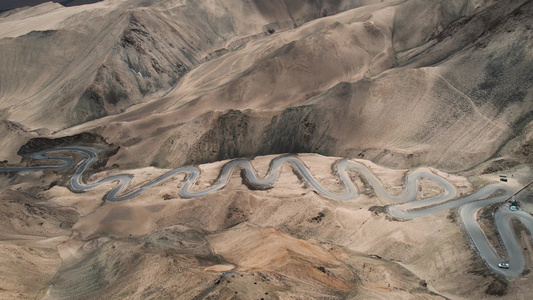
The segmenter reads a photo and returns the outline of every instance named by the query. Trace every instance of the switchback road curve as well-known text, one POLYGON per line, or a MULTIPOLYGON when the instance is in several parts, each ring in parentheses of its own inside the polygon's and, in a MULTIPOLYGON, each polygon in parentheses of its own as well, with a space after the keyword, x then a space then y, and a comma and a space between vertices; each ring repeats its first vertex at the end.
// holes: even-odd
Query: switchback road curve
POLYGON ((343 160, 337 163, 334 168, 345 187, 345 192, 340 194, 329 191, 316 180, 306 166, 298 157, 285 155, 275 158, 271 163, 268 171, 264 178, 259 178, 249 161, 242 159, 233 160, 224 165, 215 183, 210 187, 202 191, 194 192, 190 190, 200 175, 200 170, 192 166, 181 167, 170 171, 129 193, 124 193, 132 178, 129 174, 114 175, 97 182, 85 183, 81 180, 82 175, 97 158, 97 153, 90 148, 77 146, 50 149, 37 152, 32 155, 32 159, 62 162, 62 164, 30 167, 12 167, 0 168, 0 172, 14 172, 53 169, 58 170, 69 168, 74 165, 74 159, 67 157, 47 156, 54 152, 76 152, 86 156, 77 167, 70 179, 71 188, 76 191, 86 191, 110 182, 117 182, 116 186, 106 195, 106 200, 111 202, 124 201, 137 196, 154 186, 179 173, 189 174, 179 193, 182 197, 189 198, 201 197, 222 189, 227 184, 236 167, 243 169, 246 177, 251 184, 258 186, 270 186, 278 180, 281 165, 288 162, 315 191, 326 197, 340 201, 352 201, 358 197, 357 188, 350 179, 349 170, 355 170, 367 180, 378 196, 400 204, 389 206, 389 214, 400 219, 412 219, 450 208, 460 207, 459 214, 467 232, 487 265, 496 272, 509 277, 520 276, 525 266, 524 257, 511 223, 513 217, 523 223, 533 236, 533 217, 525 212, 512 212, 502 206, 495 215, 496 227, 502 239, 508 256, 507 260, 502 259, 490 244, 476 220, 476 214, 483 207, 504 201, 514 192, 508 188, 498 184, 488 185, 471 195, 455 199, 457 193, 455 187, 443 178, 432 173, 419 171, 411 172, 405 179, 406 188, 402 196, 391 196, 369 169, 363 165, 350 160, 343 160), (432 198, 417 201, 417 180, 424 178, 434 180, 444 188, 444 193, 432 198), (498 262, 509 262, 509 269, 498 268, 498 262))

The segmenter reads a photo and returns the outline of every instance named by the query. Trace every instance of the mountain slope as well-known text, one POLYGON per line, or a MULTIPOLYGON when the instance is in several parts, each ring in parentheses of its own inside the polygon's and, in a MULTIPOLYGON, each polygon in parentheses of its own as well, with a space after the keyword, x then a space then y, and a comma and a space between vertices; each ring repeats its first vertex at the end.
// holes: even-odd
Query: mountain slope
MULTIPOLYGON (((120 1, 84 6, 81 11, 50 4, 46 4, 10 15, 4 16, 0 23, 16 27, 17 21, 32 17, 42 19, 63 17, 62 21, 44 31, 31 31, 32 21, 25 22, 28 34, 0 40, 0 50, 3 54, 0 63, 4 74, 0 80, 0 104, 4 118, 18 122, 23 121, 33 129, 46 128, 52 131, 123 111, 130 106, 165 93, 189 70, 197 66, 202 62, 239 47, 247 42, 280 29, 289 28, 322 15, 357 6, 359 2, 354 0, 330 4, 320 1, 310 4, 303 2, 293 2, 289 7, 282 2, 266 5, 262 2, 244 2, 242 8, 231 1, 189 1, 185 4, 157 1, 148 4, 142 1, 120 1), (51 121, 48 116, 55 113, 56 117, 51 121), (38 16, 31 13, 39 8, 38 16), (37 46, 41 51, 35 52, 37 46)), ((4 36, 11 36, 9 30, 4 36)), ((37 29, 42 24, 36 22, 37 29)))
MULTIPOLYGON (((425 177, 412 186, 417 201, 454 194, 460 198, 498 181, 506 194, 531 181, 533 152, 533 0, 387 0, 106 0, 91 4, 52 2, 0 12, 0 167, 56 164, 55 160, 30 160, 30 153, 63 146, 91 147, 89 152, 55 151, 53 155, 71 158, 76 162, 67 169, 0 171, 1 238, 0 243, 0 298, 33 299, 127 298, 132 299, 188 298, 193 299, 413 299, 482 299, 494 296, 519 298, 532 293, 530 233, 520 224, 512 222, 527 267, 519 277, 504 277, 485 263, 465 230, 464 220, 476 221, 501 257, 506 257, 493 219, 495 209, 507 209, 508 205, 487 206, 469 216, 432 204, 433 213, 411 220, 397 220, 388 208, 396 202, 378 190, 400 197, 406 190, 408 174, 434 174, 445 179, 446 186, 425 177), (288 163, 279 166, 279 176, 272 186, 255 186, 239 168, 225 178, 221 168, 232 158, 247 158, 260 178, 268 172, 278 154, 295 153, 319 185, 288 163), (335 193, 343 193, 346 187, 339 179, 338 162, 345 158, 354 159, 374 174, 379 185, 371 185, 368 177, 347 171, 359 194, 354 200, 338 201, 317 190, 317 185, 335 193), (188 165, 201 170, 196 182, 192 173, 176 173, 127 201, 106 202, 119 174, 132 180, 124 193, 135 190, 177 167, 188 165), (87 185, 109 178, 115 179, 82 191, 71 186, 70 179, 93 150, 98 159, 85 170, 80 180, 87 185), (200 198, 185 198, 180 192, 185 188, 196 192, 221 188, 200 198), (212 187, 222 177, 228 184, 212 187)), ((532 212, 533 200, 530 188, 519 195, 520 214, 532 212)))
POLYGON ((531 44, 531 26, 525 18, 531 11, 531 2, 523 1, 489 3, 476 9, 474 3, 462 1, 442 3, 399 1, 367 6, 307 23, 298 28, 281 32, 249 42, 245 47, 205 62, 185 75, 176 87, 165 96, 116 116, 94 121, 61 133, 65 134, 94 129, 112 142, 125 146, 113 160, 121 165, 132 167, 150 164, 178 166, 189 163, 206 162, 234 157, 292 152, 310 152, 351 157, 365 157, 397 168, 423 164, 456 171, 467 169, 499 156, 518 151, 515 147, 528 143, 531 103, 530 57, 526 53, 531 44), (411 9, 424 26, 406 26, 405 16, 411 9), (504 145, 515 138, 511 149, 504 145), (132 155, 143 159, 129 160, 132 155))

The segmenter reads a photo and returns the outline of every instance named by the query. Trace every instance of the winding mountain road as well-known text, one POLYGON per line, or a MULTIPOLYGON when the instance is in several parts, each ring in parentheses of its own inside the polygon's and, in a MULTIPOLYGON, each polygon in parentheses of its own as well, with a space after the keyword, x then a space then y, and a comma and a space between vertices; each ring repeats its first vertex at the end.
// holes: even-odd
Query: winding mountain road
POLYGON ((496 272, 509 277, 518 277, 524 269, 525 263, 521 249, 511 223, 512 219, 516 219, 523 223, 533 236, 533 217, 522 211, 511 211, 502 206, 495 215, 496 227, 503 241, 508 257, 509 269, 498 268, 498 263, 506 261, 496 253, 476 220, 476 214, 483 207, 504 201, 514 192, 508 188, 497 184, 488 185, 471 195, 455 199, 457 193, 455 187, 443 178, 432 173, 419 171, 412 172, 405 179, 406 190, 402 196, 393 196, 388 193, 380 182, 366 166, 350 160, 341 160, 334 167, 345 187, 345 193, 339 194, 327 190, 315 179, 307 167, 298 157, 286 155, 275 158, 264 178, 259 178, 249 161, 242 159, 233 160, 224 165, 216 182, 210 187, 202 191, 194 192, 190 190, 200 175, 200 170, 192 166, 182 167, 172 170, 131 192, 124 194, 133 176, 128 174, 114 175, 97 182, 87 183, 82 182, 82 175, 97 158, 96 152, 88 147, 62 147, 37 152, 32 155, 33 159, 63 162, 62 164, 45 166, 0 168, 0 172, 14 172, 53 169, 58 170, 70 168, 74 165, 74 160, 68 157, 47 156, 54 152, 77 152, 87 157, 79 164, 71 178, 70 183, 73 190, 86 191, 110 182, 117 182, 116 186, 106 195, 106 200, 111 202, 124 201, 136 196, 178 173, 185 173, 189 175, 179 193, 182 197, 189 198, 201 197, 222 189, 228 183, 235 168, 242 168, 250 183, 257 186, 270 186, 278 180, 281 164, 290 163, 311 187, 320 194, 326 197, 340 201, 352 201, 358 197, 357 188, 351 180, 348 171, 354 170, 361 174, 372 187, 378 196, 400 204, 389 206, 389 214, 400 219, 412 219, 450 208, 460 207, 459 212, 462 222, 484 261, 496 272), (417 180, 424 178, 434 180, 444 188, 444 193, 432 198, 417 201, 417 180))

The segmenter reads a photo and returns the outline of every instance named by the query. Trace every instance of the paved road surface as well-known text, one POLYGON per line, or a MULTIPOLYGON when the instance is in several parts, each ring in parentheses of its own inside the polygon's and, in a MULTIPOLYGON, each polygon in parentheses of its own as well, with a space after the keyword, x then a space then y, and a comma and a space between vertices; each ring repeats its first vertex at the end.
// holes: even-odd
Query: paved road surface
POLYGON ((290 163, 313 189, 323 196, 340 201, 354 201, 358 196, 357 188, 351 180, 348 171, 355 170, 367 180, 378 196, 400 203, 389 207, 389 213, 396 218, 405 219, 412 219, 450 208, 460 207, 459 212, 462 221, 474 244, 487 265, 496 272, 509 277, 519 276, 525 267, 524 258, 519 244, 512 228, 511 220, 515 218, 523 223, 533 236, 533 216, 521 211, 512 212, 503 205, 495 215, 495 222, 507 252, 508 259, 501 258, 493 249, 476 220, 476 213, 485 206, 504 201, 514 192, 508 188, 498 184, 488 185, 471 195, 456 199, 456 188, 443 178, 432 173, 416 171, 409 174, 405 182, 406 190, 402 196, 391 196, 368 168, 361 164, 348 160, 342 160, 334 166, 345 187, 345 192, 341 194, 330 192, 319 183, 300 159, 295 156, 281 156, 274 159, 264 178, 259 178, 249 161, 241 159, 233 160, 224 165, 216 182, 210 187, 202 191, 194 192, 190 191, 200 174, 200 169, 190 166, 177 168, 163 175, 127 194, 123 192, 128 186, 132 178, 129 174, 115 175, 94 183, 84 183, 81 178, 86 169, 98 158, 96 152, 86 147, 63 147, 33 153, 32 159, 62 162, 62 164, 44 166, 0 168, 0 172, 26 171, 50 169, 65 169, 75 165, 72 158, 47 156, 58 151, 78 152, 87 157, 77 167, 70 181, 73 190, 84 191, 95 188, 109 182, 117 182, 116 186, 106 195, 106 200, 112 202, 128 200, 136 196, 178 173, 185 173, 189 174, 179 193, 182 197, 191 198, 201 197, 222 189, 227 184, 236 168, 242 168, 250 183, 257 186, 270 186, 278 180, 281 164, 290 163), (417 180, 424 178, 434 180, 444 188, 444 193, 433 198, 417 201, 417 180), (501 262, 509 262, 510 269, 502 269, 497 266, 501 262))

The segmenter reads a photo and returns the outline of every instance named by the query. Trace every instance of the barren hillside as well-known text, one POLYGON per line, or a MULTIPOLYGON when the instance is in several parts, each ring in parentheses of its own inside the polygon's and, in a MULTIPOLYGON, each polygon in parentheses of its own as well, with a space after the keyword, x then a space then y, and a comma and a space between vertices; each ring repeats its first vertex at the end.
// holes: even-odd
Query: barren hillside
MULTIPOLYGON (((2 117, 37 135, 63 136, 86 131, 99 133, 111 142, 124 147, 115 159, 117 163, 133 167, 168 164, 175 166, 193 162, 208 162, 232 157, 292 152, 310 152, 351 157, 365 157, 397 168, 425 164, 456 171, 467 169, 499 156, 508 156, 529 142, 531 114, 531 22, 529 17, 532 5, 527 1, 477 3, 473 1, 398 1, 374 3, 355 1, 277 4, 245 2, 241 5, 221 1, 180 3, 160 2, 112 1, 68 8, 52 4, 45 4, 2 17, 5 38, 0 41, 2 75, 0 82, 2 117), (53 25, 30 21, 48 16, 65 18, 53 25), (132 156, 142 156, 143 160, 131 160, 132 156)), ((529 157, 507 158, 516 164, 529 157)))
MULTIPOLYGON (((404 175, 418 168, 446 175, 462 197, 498 180, 497 173, 509 173, 509 186, 515 189, 531 180, 533 129, 533 0, 460 0, 312 0, 105 0, 101 1, 3 1, 0 10, 0 167, 40 164, 28 158, 32 152, 60 146, 91 146, 99 156, 82 180, 95 181, 121 173, 134 174, 130 189, 144 184, 171 169, 187 165, 199 166, 202 173, 195 188, 208 189, 215 181, 225 160, 236 158, 256 159, 253 166, 264 175, 274 154, 304 153, 306 167, 332 191, 343 191, 332 164, 342 158, 364 160, 391 194, 405 188, 404 175)), ((525 228, 520 232, 527 266, 522 277, 510 280, 492 272, 470 245, 455 209, 400 223, 387 214, 391 202, 374 193, 366 180, 350 174, 362 195, 355 202, 339 202, 320 195, 288 164, 273 188, 258 188, 236 171, 225 190, 197 199, 186 199, 177 192, 189 175, 178 175, 132 200, 114 203, 103 200, 114 183, 80 194, 68 181, 84 155, 65 153, 79 163, 65 169, 0 173, 1 231, 0 298, 84 299, 89 298, 273 299, 416 298, 479 298, 494 295, 521 296, 513 288, 529 289, 532 247, 525 228)), ((435 197, 444 191, 429 179, 419 184, 419 197, 435 197)))

